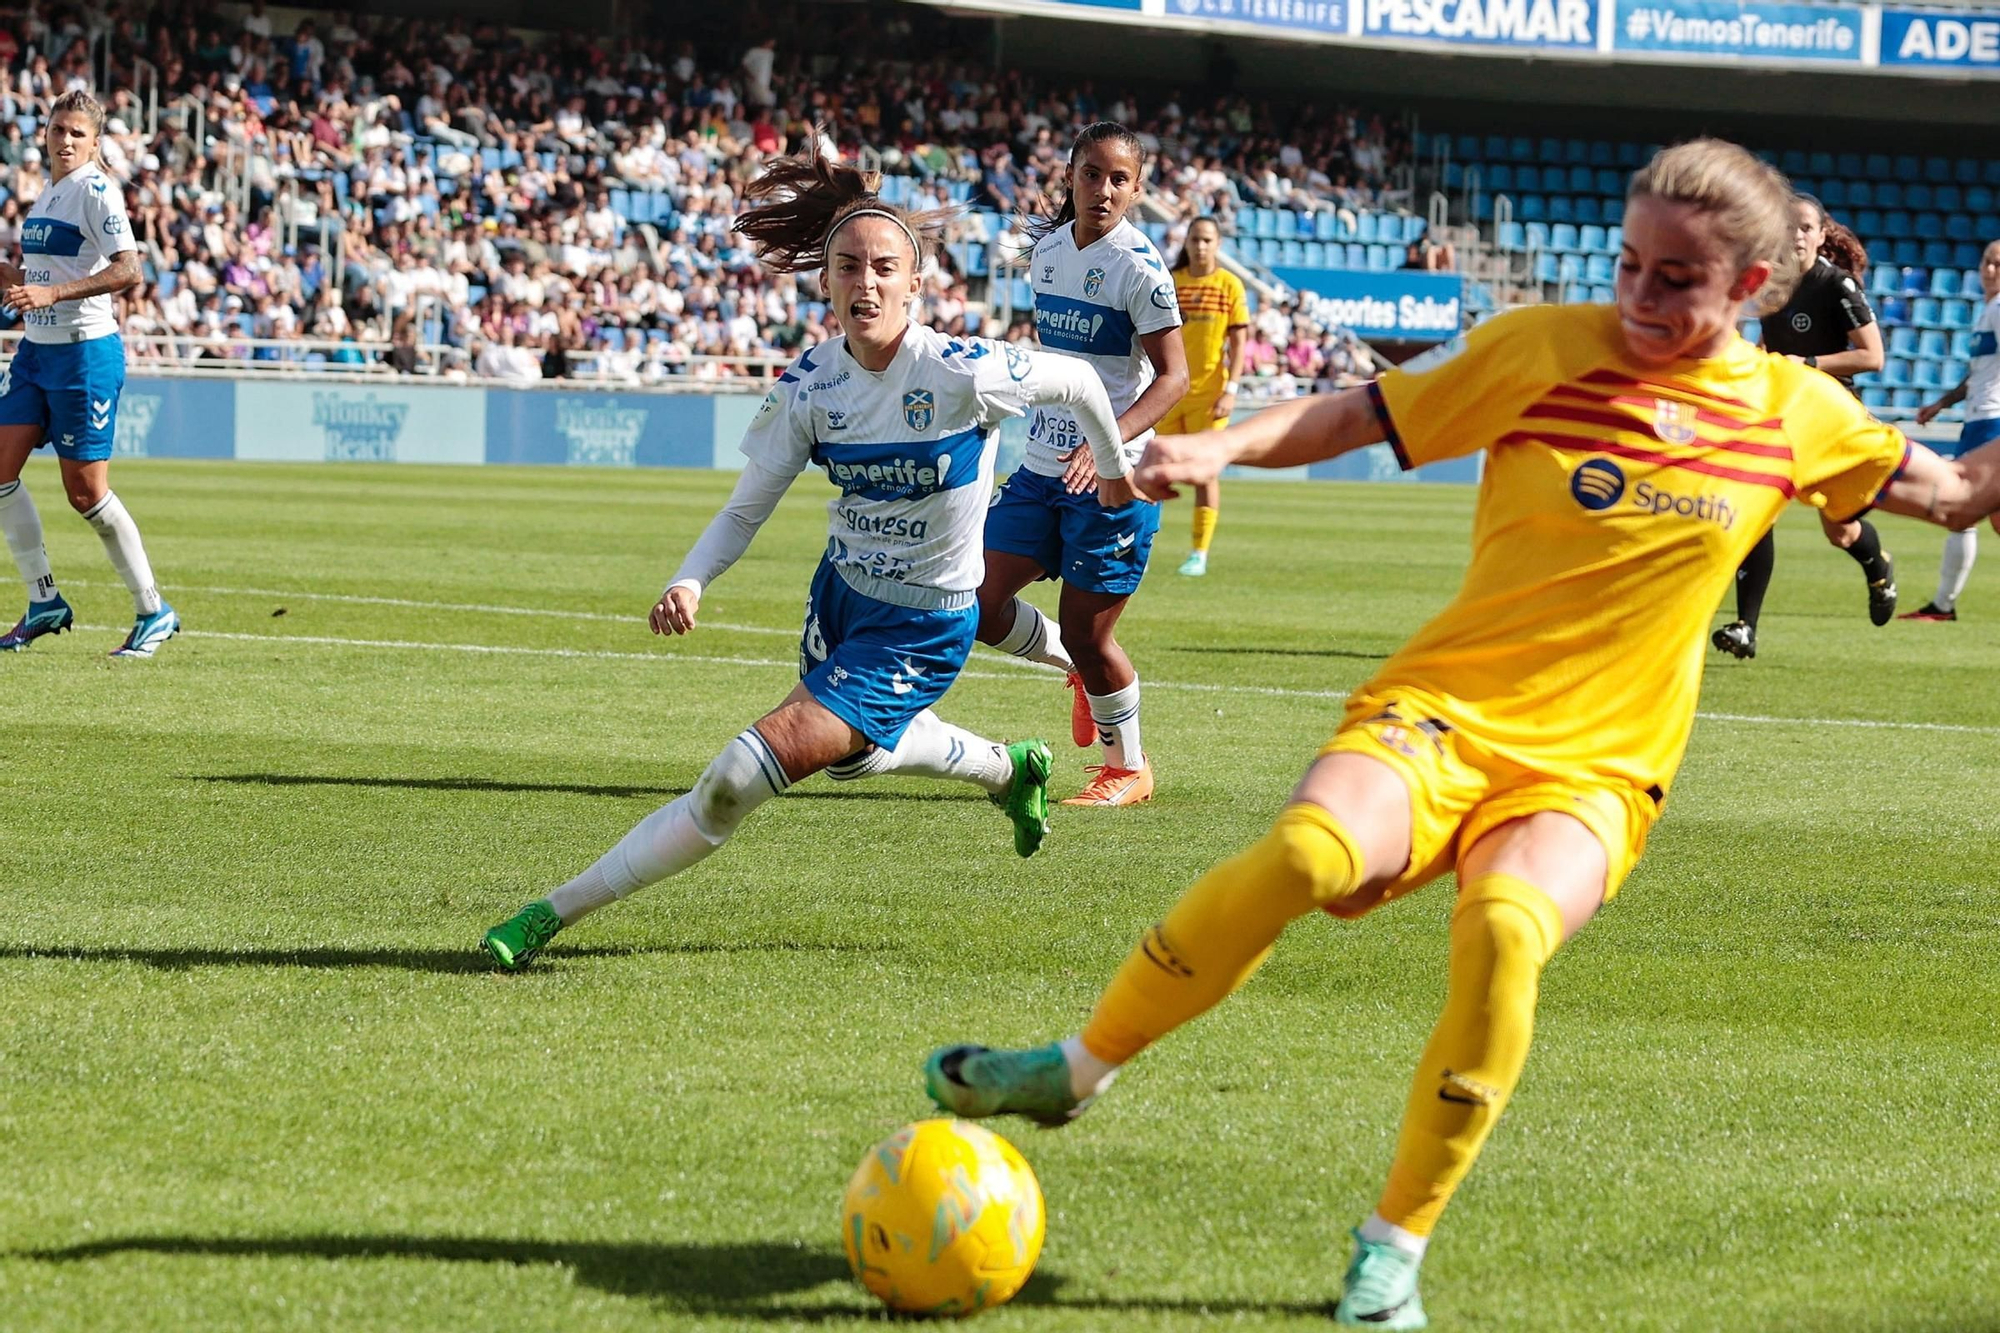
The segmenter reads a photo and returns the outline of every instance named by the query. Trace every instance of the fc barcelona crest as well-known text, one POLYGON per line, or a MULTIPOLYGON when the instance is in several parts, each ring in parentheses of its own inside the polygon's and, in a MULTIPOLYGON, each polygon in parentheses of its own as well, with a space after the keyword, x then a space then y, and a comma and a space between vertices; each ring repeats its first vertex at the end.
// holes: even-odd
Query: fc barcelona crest
POLYGON ((1695 410, 1686 404, 1674 400, 1657 399, 1654 424, 1657 437, 1665 442, 1678 445, 1688 445, 1694 443, 1697 437, 1695 410))
POLYGON ((934 400, 931 391, 919 389, 908 392, 903 396, 903 410, 906 422, 912 431, 921 432, 929 430, 934 418, 934 400))
POLYGON ((1097 297, 1106 279, 1106 270, 1101 267, 1093 267, 1087 271, 1084 281, 1083 290, 1086 297, 1097 297))

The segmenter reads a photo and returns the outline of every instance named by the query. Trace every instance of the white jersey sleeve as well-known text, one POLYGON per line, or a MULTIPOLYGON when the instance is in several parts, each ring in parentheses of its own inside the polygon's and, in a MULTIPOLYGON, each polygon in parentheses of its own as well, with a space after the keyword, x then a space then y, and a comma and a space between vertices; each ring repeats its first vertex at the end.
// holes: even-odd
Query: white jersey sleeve
POLYGON ((111 178, 100 170, 87 185, 81 196, 83 229, 96 247, 106 264, 120 253, 137 250, 124 201, 123 192, 111 178))
POLYGON ((1986 302, 1978 315, 1971 336, 1964 411, 1967 420, 1987 420, 2000 418, 2000 296, 1986 302))
POLYGON ((1136 334, 1144 336, 1181 326, 1182 322, 1176 291, 1171 277, 1149 243, 1145 242, 1147 254, 1135 254, 1135 261, 1128 267, 1128 284, 1125 304, 1136 334))

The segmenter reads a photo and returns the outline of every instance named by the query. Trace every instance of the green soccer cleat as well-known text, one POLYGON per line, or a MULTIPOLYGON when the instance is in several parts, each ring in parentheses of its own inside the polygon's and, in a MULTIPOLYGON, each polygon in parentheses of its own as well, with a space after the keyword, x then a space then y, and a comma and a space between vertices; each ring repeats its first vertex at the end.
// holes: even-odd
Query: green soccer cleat
POLYGON ((1025 1051, 999 1051, 971 1044, 938 1049, 925 1062, 926 1091, 941 1110, 969 1120, 1007 1114, 1018 1114, 1048 1128, 1061 1127, 1080 1115, 1092 1098, 1079 1099, 1072 1093, 1069 1068, 1059 1045, 1053 1044, 1025 1051))
POLYGON ((1207 572, 1207 552, 1196 551, 1189 554, 1177 570, 1180 575, 1194 577, 1203 577, 1207 572))
POLYGON ((521 970, 562 928, 563 922, 546 900, 540 900, 525 907, 510 919, 488 931, 481 942, 485 951, 502 969, 521 970))
POLYGON ((1044 741, 1033 739, 1009 744, 1007 749, 1015 770, 1008 793, 991 795, 989 799, 1005 811, 1014 824, 1014 842, 1017 853, 1024 858, 1031 857, 1039 849, 1049 830, 1049 804, 1047 786, 1052 769, 1052 754, 1044 741))
POLYGON ((1392 1330, 1417 1330, 1428 1326, 1416 1284, 1421 1259, 1389 1244, 1365 1241, 1358 1230, 1353 1233, 1357 1248, 1346 1274, 1343 1293, 1334 1313, 1334 1322, 1339 1325, 1392 1330))

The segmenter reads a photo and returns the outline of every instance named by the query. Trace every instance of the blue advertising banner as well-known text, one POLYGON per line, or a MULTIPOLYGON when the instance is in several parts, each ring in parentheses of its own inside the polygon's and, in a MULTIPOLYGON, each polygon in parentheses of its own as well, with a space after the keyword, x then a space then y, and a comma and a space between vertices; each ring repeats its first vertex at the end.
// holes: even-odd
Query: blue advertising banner
POLYGON ((537 464, 630 467, 710 467, 716 462, 715 399, 702 395, 492 390, 486 394, 484 462, 499 464, 537 464))
POLYGON ((2000 71, 2000 15, 1970 12, 1953 13, 1892 8, 1882 9, 1879 60, 1884 67, 1946 67, 2000 71))
POLYGON ((128 377, 116 408, 114 454, 120 457, 231 458, 235 455, 236 382, 224 379, 128 377))
POLYGON ((1839 5, 1774 3, 1752 0, 1618 0, 1612 45, 1616 51, 1678 53, 1760 62, 1827 61, 1861 64, 1863 57, 1863 10, 1839 5))
POLYGON ((1453 337, 1460 331, 1463 308, 1463 281, 1460 275, 1417 271, 1335 270, 1279 267, 1272 270, 1279 280, 1300 292, 1302 301, 1312 303, 1314 314, 1323 321, 1348 328, 1365 339, 1433 343, 1453 337))
POLYGON ((1305 33, 1346 34, 1349 27, 1349 0, 1165 0, 1164 14, 1171 17, 1222 20, 1305 33))
POLYGON ((1363 0, 1363 36, 1520 48, 1594 50, 1598 44, 1597 27, 1598 7, 1594 0, 1363 0))

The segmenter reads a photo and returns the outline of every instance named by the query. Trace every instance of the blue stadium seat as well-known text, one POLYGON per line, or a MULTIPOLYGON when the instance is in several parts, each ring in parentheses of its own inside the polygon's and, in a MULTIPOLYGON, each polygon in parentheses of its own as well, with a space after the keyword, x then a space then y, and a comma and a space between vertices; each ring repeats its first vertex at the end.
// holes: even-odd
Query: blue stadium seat
POLYGON ((608 324, 600 328, 600 337, 605 348, 612 351, 622 351, 625 344, 625 331, 621 326, 608 324))
POLYGON ((1305 249, 1303 243, 1295 239, 1280 241, 1280 256, 1278 262, 1289 267, 1303 266, 1305 262, 1305 249))
POLYGON ((1564 160, 1570 164, 1589 165, 1591 148, 1589 142, 1579 139, 1569 139, 1564 142, 1564 160))
POLYGON ((1922 168, 1919 158, 1912 154, 1902 154, 1895 157, 1892 174, 1897 181, 1912 181, 1922 178, 1922 168))
POLYGON ((1877 210, 1870 208, 1864 208, 1855 212, 1853 220, 1853 229, 1862 236, 1880 236, 1882 232, 1882 214, 1877 210))
POLYGON ((1585 260, 1585 279, 1595 285, 1608 285, 1615 282, 1615 264, 1609 256, 1601 254, 1589 254, 1585 260))
POLYGON ((1939 361, 1947 359, 1949 352, 1949 343, 1948 336, 1942 329, 1925 329, 1918 336, 1916 346, 1915 355, 1922 358, 1939 361))
POLYGON ((1590 289, 1590 303, 1600 305, 1613 305, 1616 300, 1615 289, 1609 285, 1593 285, 1590 289))
POLYGON ((1866 158, 1863 174, 1872 179, 1887 179, 1894 173, 1890 158, 1884 153, 1871 153, 1866 158))
POLYGON ((1944 235, 1943 219, 1940 214, 1933 212, 1924 212, 1913 215, 1913 226, 1915 234, 1919 239, 1928 240, 1942 239, 1944 235))
POLYGON ((1277 210, 1258 208, 1253 211, 1253 234, 1261 239, 1275 238, 1277 229, 1277 210))
POLYGON ((1908 322, 1920 327, 1932 327, 1941 326, 1944 322, 1942 304, 1934 298, 1920 297, 1910 303, 1908 322))
POLYGON ((1275 228, 1277 238, 1281 240, 1295 240, 1298 236, 1298 214, 1290 208, 1276 210, 1275 228))
POLYGON ((1907 358, 1916 355, 1919 341, 1917 330, 1909 326, 1898 326, 1888 330, 1889 334, 1886 345, 1886 355, 1907 358))
POLYGON ((1590 142, 1588 160, 1593 167, 1610 167, 1615 165, 1614 150, 1611 143, 1599 140, 1590 142))
MULTIPOLYGON (((1554 166, 1562 163, 1564 159, 1563 143, 1557 139, 1544 137, 1536 146, 1532 157, 1519 153, 1515 154, 1518 161, 1537 160, 1547 166, 1554 166)), ((1526 141, 1516 139, 1515 144, 1519 145, 1526 141)))
POLYGON ((1588 195, 1595 191, 1595 175, 1588 167, 1577 166, 1570 168, 1567 176, 1568 192, 1577 195, 1588 195))
POLYGON ((1564 253, 1558 257, 1558 270, 1561 280, 1566 283, 1575 283, 1581 281, 1583 274, 1580 256, 1564 253))
MULTIPOLYGON (((1544 176, 1539 168, 1531 164, 1516 167, 1514 175, 1516 189, 1522 193, 1539 192, 1544 188, 1544 176)), ((1552 188, 1560 189, 1560 178, 1551 182, 1552 188)), ((1551 174, 1559 178, 1561 173, 1552 170, 1551 174)))
POLYGON ((1913 363, 1914 381, 1918 387, 1929 390, 1936 390, 1946 387, 1942 381, 1941 363, 1933 360, 1920 360, 1913 363))
POLYGON ((1961 271, 1961 279, 1960 294, 1973 299, 1983 300, 1983 290, 1978 270, 1974 269, 1966 269, 1961 271))
POLYGON ((1345 228, 1338 214, 1335 210, 1323 210, 1315 215, 1314 224, 1315 238, 1321 241, 1332 241, 1347 239, 1339 234, 1345 228))
POLYGON ((1909 311, 1906 301, 1899 297, 1887 296, 1878 304, 1878 320, 1885 328, 1907 323, 1909 311))
POLYGON ((1928 268, 1956 265, 1956 255, 1952 244, 1941 240, 1924 242, 1921 262, 1928 268))
POLYGON ((1563 252, 1578 251, 1578 232, 1574 225, 1567 223, 1557 223, 1551 226, 1548 244, 1551 249, 1563 252))
POLYGON ((1975 239, 1972 226, 1972 217, 1962 212, 1953 212, 1944 218, 1944 234, 1946 238, 1955 242, 1969 242, 1975 239))
POLYGON ((1514 162, 1525 162, 1537 160, 1538 155, 1535 143, 1527 137, 1515 137, 1508 143, 1508 157, 1514 162))
POLYGON ((1975 184, 1966 186, 1963 207, 1968 211, 1975 213, 1985 213, 1993 210, 1995 198, 1993 189, 1986 185, 1975 184))
POLYGON ((1981 261, 1983 247, 1979 242, 1955 243, 1951 248, 1950 264, 1960 268, 1976 267, 1981 261))
POLYGON ((1622 169, 1636 169, 1647 159, 1642 145, 1628 141, 1616 144, 1615 165, 1622 169))
POLYGON ((1933 193, 1930 186, 1922 182, 1908 183, 1904 190, 1903 206, 1913 211, 1923 211, 1933 208, 1933 193))
POLYGON ((1863 388, 1862 395, 1863 404, 1872 411, 1879 412, 1889 407, 1890 402, 1890 396, 1887 390, 1871 386, 1863 388))
POLYGON ((1579 229, 1578 248, 1586 253, 1603 254, 1607 252, 1605 241, 1606 234, 1602 225, 1584 225, 1579 229))
POLYGON ((1358 242, 1347 242, 1342 249, 1339 266, 1351 269, 1362 269, 1367 266, 1366 248, 1358 242))
POLYGON ((1908 238, 1914 236, 1910 214, 1899 209, 1894 209, 1884 213, 1882 220, 1882 234, 1893 240, 1908 238))
POLYGON ((1600 169, 1593 173, 1593 188, 1598 195, 1613 199, 1622 198, 1625 182, 1617 171, 1605 169, 1600 169))
POLYGON ((1484 183, 1486 188, 1496 193, 1507 193, 1516 188, 1514 170, 1510 165, 1503 163, 1493 165, 1486 169, 1484 183))
POLYGON ((1806 174, 1808 158, 1804 151, 1795 148, 1783 150, 1778 163, 1779 169, 1789 176, 1795 177, 1806 174))
POLYGON ((1495 240, 1496 246, 1505 251, 1518 251, 1525 248, 1525 228, 1523 223, 1510 221, 1499 228, 1495 240))
POLYGON ((1463 162, 1476 162, 1481 160, 1480 144, 1477 138, 1471 135, 1458 135, 1453 142, 1453 156, 1463 162))
POLYGON ((1913 268, 1899 269, 1900 279, 1900 293, 1913 297, 1924 296, 1928 290, 1927 272, 1913 268))
POLYGON ((1911 370, 1909 362, 1901 358, 1892 358, 1886 361, 1880 376, 1880 382, 1891 388, 1907 387, 1911 384, 1911 370))
POLYGON ((1848 186, 1840 179, 1829 179, 1819 184, 1819 189, 1808 193, 1816 193, 1826 207, 1833 210, 1842 209, 1849 205, 1848 186))
POLYGON ((1949 357, 1954 360, 1970 361, 1971 356, 1971 330, 1954 330, 1949 335, 1949 357))
POLYGON ((1524 236, 1526 248, 1537 250, 1544 250, 1549 248, 1550 229, 1547 223, 1538 221, 1524 223, 1524 236))
POLYGON ((1482 193, 1474 200, 1473 218, 1475 222, 1482 223, 1491 221, 1495 213, 1494 196, 1482 193))
POLYGON ((1318 269, 1328 267, 1326 244, 1316 241, 1303 242, 1304 253, 1302 263, 1307 267, 1318 269))
POLYGON ((1969 370, 1969 363, 1963 359, 1953 358, 1945 361, 1942 367, 1943 382, 1949 386, 1954 386, 1964 380, 1969 370))
POLYGON ((1976 159, 1962 158, 1954 163, 1954 180, 1961 185, 1970 185, 1978 183, 1980 176, 1980 164, 1976 159))
POLYGON ((1573 220, 1574 216, 1572 201, 1567 196, 1557 195, 1548 198, 1548 217, 1552 222, 1573 220))
POLYGON ((1467 168, 1460 162, 1453 160, 1446 163, 1444 171, 1444 183, 1447 189, 1454 190, 1462 188, 1465 183, 1467 168))
POLYGON ((1606 239, 1606 248, 1608 252, 1615 256, 1621 252, 1623 244, 1623 232, 1622 225, 1614 225, 1607 228, 1606 239))
POLYGON ((1547 216, 1546 197, 1540 194, 1524 194, 1517 202, 1517 214, 1523 221, 1532 222, 1544 220, 1547 216))
POLYGON ((1605 203, 1594 196, 1581 196, 1574 200, 1572 206, 1574 219, 1578 224, 1598 225, 1606 214, 1607 209, 1614 206, 1605 203))
POLYGON ((1950 268, 1939 268, 1932 271, 1928 291, 1929 295, 1942 298, 1957 296, 1960 290, 1961 275, 1958 270, 1950 268))
POLYGON ((1911 411, 1921 407, 1924 401, 1924 392, 1913 387, 1894 389, 1890 405, 1893 410, 1903 412, 1911 411))
POLYGON ((1933 192, 1933 207, 1943 213, 1957 213, 1963 208, 1962 193, 1957 185, 1938 185, 1933 192))
POLYGON ((1552 252, 1543 251, 1537 256, 1534 272, 1535 281, 1546 284, 1558 281, 1559 273, 1557 258, 1552 252))
POLYGON ((1816 151, 1811 154, 1808 169, 1811 174, 1818 176, 1827 176, 1833 174, 1836 170, 1833 154, 1823 151, 1816 151))
POLYGON ((1953 178, 1953 164, 1950 159, 1943 157, 1927 157, 1924 163, 1924 179, 1931 183, 1949 183, 1953 178))
POLYGON ((1484 140, 1482 160, 1489 162, 1507 161, 1511 158, 1506 137, 1497 135, 1489 135, 1484 140))
POLYGON ((1368 266, 1371 270, 1392 270, 1399 267, 1401 258, 1390 246, 1377 244, 1366 247, 1368 266))
POLYGON ((1971 328, 1975 320, 1975 309, 1971 302, 1960 300, 1948 300, 1941 303, 1936 319, 1924 322, 1952 329, 1971 328))
POLYGON ((1867 287, 1868 295, 1873 296, 1894 295, 1900 288, 1900 273, 1890 265, 1877 265, 1871 269, 1867 287))
POLYGON ((1872 208, 1876 203, 1874 187, 1867 180, 1857 180, 1849 183, 1847 189, 1847 205, 1854 208, 1872 208))
POLYGON ((1890 252, 1892 261, 1902 267, 1918 266, 1922 263, 1922 245, 1913 239, 1892 241, 1890 252))

